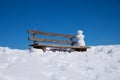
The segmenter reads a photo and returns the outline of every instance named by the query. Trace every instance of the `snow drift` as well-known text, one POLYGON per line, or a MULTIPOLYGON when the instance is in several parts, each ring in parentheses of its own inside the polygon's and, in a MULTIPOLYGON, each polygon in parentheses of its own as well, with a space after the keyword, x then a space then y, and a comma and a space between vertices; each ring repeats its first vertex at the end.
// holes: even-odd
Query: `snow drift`
POLYGON ((42 50, 33 49, 31 50, 23 50, 11 49, 7 47, 0 47, 0 80, 119 80, 120 78, 120 45, 111 45, 107 46, 94 46, 87 50, 89 51, 85 52, 74 52, 70 53, 64 52, 54 52, 54 53, 50 51, 44 52, 42 52, 42 50))

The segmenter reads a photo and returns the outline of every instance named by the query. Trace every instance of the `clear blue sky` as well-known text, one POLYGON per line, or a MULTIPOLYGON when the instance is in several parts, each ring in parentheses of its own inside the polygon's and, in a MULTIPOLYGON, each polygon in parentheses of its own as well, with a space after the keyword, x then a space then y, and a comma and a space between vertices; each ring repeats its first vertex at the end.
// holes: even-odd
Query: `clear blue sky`
POLYGON ((34 29, 51 32, 63 33, 68 34, 72 34, 76 35, 78 29, 82 29, 84 31, 86 44, 90 46, 97 45, 120 44, 120 0, 0 0, 0 46, 7 46, 13 48, 24 49, 28 48, 28 43, 32 43, 27 40, 28 35, 26 32, 26 30, 34 29))

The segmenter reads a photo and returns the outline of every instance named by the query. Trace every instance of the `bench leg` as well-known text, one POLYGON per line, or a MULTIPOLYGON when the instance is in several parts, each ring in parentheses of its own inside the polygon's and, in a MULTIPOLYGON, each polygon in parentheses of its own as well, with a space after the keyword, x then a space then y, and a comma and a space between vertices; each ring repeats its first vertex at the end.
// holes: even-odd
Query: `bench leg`
POLYGON ((82 48, 84 49, 72 49, 75 51, 84 52, 82 51, 87 51, 87 48, 82 48))
POLYGON ((46 52, 46 47, 42 47, 43 52, 46 52))
POLYGON ((34 48, 41 49, 42 49, 44 53, 46 50, 46 46, 34 46, 34 48))

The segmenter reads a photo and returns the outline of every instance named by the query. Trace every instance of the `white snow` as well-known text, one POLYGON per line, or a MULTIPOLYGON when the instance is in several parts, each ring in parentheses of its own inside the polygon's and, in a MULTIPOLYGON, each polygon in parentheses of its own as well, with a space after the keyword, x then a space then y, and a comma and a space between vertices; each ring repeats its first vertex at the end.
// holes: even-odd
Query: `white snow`
POLYGON ((77 42, 77 46, 85 46, 85 41, 84 40, 85 36, 83 35, 83 31, 82 30, 78 30, 77 34, 79 34, 75 37, 79 40, 77 42))
POLYGON ((108 46, 93 46, 86 52, 74 52, 70 53, 64 52, 54 52, 54 53, 50 51, 44 52, 42 52, 42 50, 35 49, 29 50, 25 50, 11 49, 7 47, 0 47, 0 80, 120 80, 120 45, 110 45, 108 46))

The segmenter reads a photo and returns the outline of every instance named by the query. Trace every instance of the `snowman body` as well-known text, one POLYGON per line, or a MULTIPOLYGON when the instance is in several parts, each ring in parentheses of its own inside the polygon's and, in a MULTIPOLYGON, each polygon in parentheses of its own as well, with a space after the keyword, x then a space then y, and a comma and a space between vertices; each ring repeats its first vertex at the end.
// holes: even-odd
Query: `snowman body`
POLYGON ((84 36, 85 37, 83 34, 83 31, 79 30, 78 33, 79 34, 75 37, 78 39, 77 46, 85 46, 84 36))

